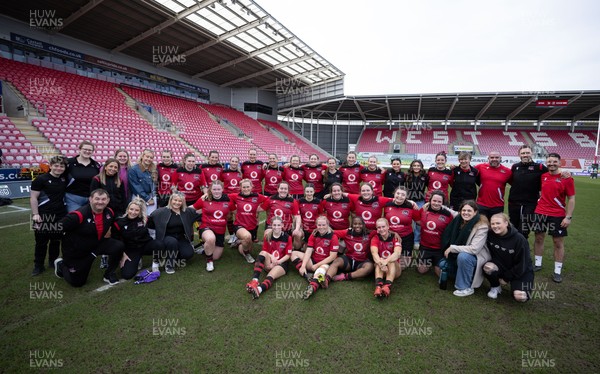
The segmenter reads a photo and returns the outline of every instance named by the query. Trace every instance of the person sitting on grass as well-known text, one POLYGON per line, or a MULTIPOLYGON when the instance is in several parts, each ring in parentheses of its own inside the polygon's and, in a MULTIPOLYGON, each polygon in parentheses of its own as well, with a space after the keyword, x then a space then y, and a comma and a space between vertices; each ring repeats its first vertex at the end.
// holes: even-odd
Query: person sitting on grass
POLYGON ((271 224, 272 230, 264 236, 263 243, 263 249, 259 254, 254 264, 254 271, 252 279, 246 286, 247 291, 252 295, 253 299, 257 299, 261 293, 269 289, 275 280, 287 274, 289 265, 288 261, 292 252, 292 240, 290 236, 283 231, 283 220, 279 217, 274 217, 271 224), (259 284, 259 279, 260 275, 263 271, 267 271, 267 275, 263 282, 259 284))
POLYGON ((370 237, 362 218, 358 216, 353 218, 352 223, 352 227, 345 230, 335 230, 334 232, 339 238, 344 241, 346 250, 344 254, 335 259, 327 271, 327 281, 349 281, 358 278, 362 278, 367 276, 373 272, 374 267, 373 263, 368 257, 370 245, 370 237))
POLYGON ((326 216, 319 216, 316 221, 317 229, 310 235, 307 246, 306 252, 296 251, 292 251, 292 263, 298 270, 301 276, 305 277, 310 281, 305 292, 304 299, 308 299, 319 287, 328 288, 328 283, 325 275, 330 264, 334 261, 338 254, 339 248, 339 243, 338 238, 330 227, 326 216), (321 269, 322 276, 318 278, 317 270, 321 269), (309 278, 308 271, 314 272, 314 276, 309 278))
POLYGON ((496 299, 502 290, 500 286, 509 283, 515 300, 521 302, 525 302, 529 300, 531 292, 533 288, 534 277, 533 266, 530 254, 530 248, 527 239, 514 227, 509 223, 509 219, 507 215, 503 213, 499 213, 491 216, 491 230, 488 234, 486 244, 492 259, 483 266, 484 275, 490 283, 491 288, 487 295, 492 299, 496 299))
POLYGON ((375 266, 375 276, 376 286, 374 296, 381 299, 389 297, 394 280, 400 276, 402 270, 399 261, 401 257, 401 240, 398 235, 390 231, 388 219, 380 218, 376 222, 376 226, 377 234, 372 237, 371 242, 371 252, 375 266))

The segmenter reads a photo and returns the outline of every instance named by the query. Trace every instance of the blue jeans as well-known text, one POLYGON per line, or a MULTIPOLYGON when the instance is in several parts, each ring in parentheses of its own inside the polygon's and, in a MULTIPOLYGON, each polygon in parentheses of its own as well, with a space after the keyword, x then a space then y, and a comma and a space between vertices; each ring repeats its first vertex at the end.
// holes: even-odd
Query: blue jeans
POLYGON ((66 193, 65 196, 65 201, 68 213, 76 210, 85 205, 89 202, 89 198, 87 197, 77 195, 70 193, 66 193))
POLYGON ((457 260, 457 270, 455 284, 455 289, 462 290, 467 288, 471 288, 477 264, 477 257, 474 255, 462 252, 458 254, 457 260))
MULTIPOLYGON (((414 240, 415 245, 420 243, 421 229, 420 225, 416 225, 415 221, 414 223, 413 221, 414 240)), ((425 201, 423 200, 418 200, 420 201, 415 201, 420 210, 422 208, 425 203, 425 201)))

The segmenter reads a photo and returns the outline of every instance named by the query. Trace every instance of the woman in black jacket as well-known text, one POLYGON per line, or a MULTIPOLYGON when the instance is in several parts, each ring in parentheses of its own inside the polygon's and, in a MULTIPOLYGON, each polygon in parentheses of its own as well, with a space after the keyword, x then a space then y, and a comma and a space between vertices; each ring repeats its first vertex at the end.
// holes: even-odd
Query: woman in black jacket
POLYGON ((509 223, 509 219, 507 215, 503 213, 499 213, 491 216, 491 230, 488 235, 486 244, 492 257, 490 261, 486 263, 483 268, 485 277, 489 280, 491 288, 487 295, 491 298, 496 299, 501 292, 501 285, 509 283, 515 300, 522 302, 526 302, 530 297, 530 293, 533 287, 534 277, 533 269, 528 241, 509 223))
POLYGON ((99 174, 94 177, 90 185, 90 192, 100 188, 104 189, 108 192, 110 200, 108 205, 114 212, 116 216, 122 216, 125 212, 127 205, 125 190, 125 186, 119 176, 119 164, 117 160, 113 158, 109 158, 101 169, 99 174))
POLYGON ((146 205, 145 201, 139 198, 134 198, 127 207, 127 214, 117 219, 113 225, 115 230, 113 234, 121 238, 125 245, 125 249, 120 264, 121 270, 121 274, 124 279, 130 279, 134 277, 138 269, 138 265, 143 255, 153 255, 152 271, 158 271, 160 254, 164 249, 164 245, 162 241, 154 240, 150 235, 147 226, 146 205))
POLYGON ((148 223, 148 227, 156 231, 155 239, 163 243, 166 251, 165 273, 170 274, 174 274, 176 260, 183 260, 183 264, 177 261, 180 267, 185 266, 185 261, 193 256, 194 250, 192 242, 194 238, 193 223, 200 217, 193 208, 187 207, 184 194, 179 192, 174 192, 170 197, 167 206, 156 210, 149 216, 148 223))

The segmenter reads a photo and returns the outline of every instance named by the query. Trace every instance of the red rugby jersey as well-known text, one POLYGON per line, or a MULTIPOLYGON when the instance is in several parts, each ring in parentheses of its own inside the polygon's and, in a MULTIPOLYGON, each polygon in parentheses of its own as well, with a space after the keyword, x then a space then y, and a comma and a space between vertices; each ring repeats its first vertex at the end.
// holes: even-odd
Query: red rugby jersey
POLYGON ((323 176, 322 171, 327 169, 327 166, 324 164, 319 164, 315 166, 310 166, 308 163, 302 166, 304 173, 304 180, 308 183, 314 184, 315 189, 315 193, 318 193, 324 190, 323 176))
POLYGON ((264 177, 265 183, 264 187, 264 191, 265 195, 270 196, 278 193, 278 188, 279 184, 283 181, 283 168, 278 166, 274 168, 269 167, 265 170, 264 177))
POLYGON ((206 181, 209 186, 213 181, 220 180, 221 173, 223 172, 223 166, 219 163, 213 165, 208 163, 207 163, 200 165, 206 181))
POLYGON ((378 196, 382 196, 383 190, 383 186, 385 179, 385 175, 383 171, 379 168, 373 171, 367 168, 363 168, 360 172, 361 181, 368 183, 372 186, 374 191, 374 195, 378 196))
POLYGON ((189 171, 181 166, 174 175, 173 182, 177 187, 177 190, 184 194, 186 202, 194 202, 200 198, 203 194, 202 188, 207 186, 203 173, 199 168, 195 168, 191 171, 189 171))
POLYGON ((157 164, 158 178, 158 189, 157 191, 159 195, 169 195, 172 193, 171 188, 173 186, 173 182, 174 176, 177 172, 178 167, 177 164, 173 163, 171 165, 167 166, 162 163, 157 164))
POLYGON ((412 225, 413 221, 420 221, 420 209, 414 209, 412 205, 406 201, 402 204, 398 205, 393 201, 386 203, 384 210, 384 216, 389 222, 391 231, 403 237, 410 235, 413 231, 412 225))
POLYGON ((323 213, 322 208, 320 204, 321 200, 316 198, 309 202, 304 197, 298 200, 299 209, 302 223, 303 230, 311 231, 316 229, 316 221, 317 217, 323 213))
POLYGON ((267 223, 270 225, 274 216, 282 217, 283 223, 283 230, 288 231, 292 229, 293 217, 299 214, 298 202, 290 196, 282 199, 277 195, 273 195, 265 200, 262 204, 262 208, 267 212, 267 223))
POLYGON ((349 194, 348 197, 353 203, 354 208, 353 212, 364 220, 367 229, 372 230, 376 230, 376 223, 377 219, 382 218, 383 206, 394 199, 380 196, 373 196, 370 200, 366 201, 363 200, 360 195, 353 194, 349 194))
POLYGON ((339 200, 335 200, 331 197, 328 198, 321 201, 322 210, 326 215, 332 228, 336 230, 347 229, 349 226, 349 218, 351 213, 354 208, 352 201, 347 197, 343 197, 339 200))
POLYGON ((278 260, 286 256, 287 255, 291 255, 292 251, 292 239, 287 233, 283 232, 278 238, 272 236, 270 241, 264 239, 262 250, 274 256, 278 260))
POLYGON ((255 229, 258 225, 258 207, 268 198, 263 195, 252 193, 248 195, 244 195, 240 194, 233 194, 229 195, 230 199, 235 203, 236 209, 236 214, 234 224, 242 227, 250 231, 255 229))
POLYGON ((555 217, 566 217, 566 197, 575 195, 574 178, 569 178, 565 179, 561 177, 561 174, 553 175, 548 172, 541 175, 542 186, 541 189, 541 196, 537 204, 535 211, 536 213, 555 217))
POLYGON ((332 232, 322 235, 318 232, 314 234, 311 234, 308 240, 307 248, 314 248, 311 257, 314 264, 322 261, 330 256, 331 252, 339 252, 339 241, 337 236, 332 232))
POLYGON ((377 247, 379 257, 384 260, 391 256, 394 252, 395 247, 401 247, 401 245, 397 239, 396 235, 390 232, 390 234, 387 239, 383 239, 379 234, 374 235, 371 240, 371 247, 377 247))
POLYGON ((504 197, 506 185, 511 178, 512 172, 508 167, 501 165, 496 168, 490 166, 489 163, 485 163, 474 166, 479 172, 480 187, 477 198, 477 203, 485 207, 491 208, 504 206, 504 197))
POLYGON ((344 240, 346 246, 346 250, 345 255, 350 258, 356 261, 361 262, 368 260, 368 255, 370 243, 370 238, 369 234, 363 235, 363 233, 359 234, 355 234, 352 229, 347 229, 345 230, 335 230, 334 232, 338 237, 340 239, 344 240))
POLYGON ((241 167, 242 171, 243 178, 246 178, 251 180, 253 184, 253 192, 258 193, 262 193, 262 182, 264 177, 263 162, 258 160, 253 163, 249 161, 243 162, 241 167))
POLYGON ((429 249, 438 250, 444 250, 447 248, 441 248, 442 244, 441 241, 444 230, 449 224, 453 218, 451 213, 445 209, 442 208, 440 211, 426 210, 423 207, 420 212, 421 216, 421 234, 420 245, 429 249))
POLYGON ((304 175, 304 171, 301 167, 295 168, 291 166, 287 167, 284 167, 283 180, 289 183, 289 193, 294 195, 299 194, 303 194, 304 190, 303 183, 304 175))
POLYGON ((223 182, 224 186, 225 193, 240 193, 240 182, 242 178, 242 173, 238 170, 232 170, 229 169, 221 171, 220 180, 223 182))
POLYGON ((435 167, 430 167, 427 173, 429 178, 427 190, 426 201, 429 201, 431 194, 434 190, 440 190, 444 192, 445 198, 448 202, 448 196, 449 186, 453 180, 453 175, 452 170, 448 169, 439 170, 435 167))
POLYGON ((197 210, 202 210, 202 220, 200 226, 201 229, 208 228, 216 234, 225 234, 227 223, 227 217, 230 212, 235 210, 235 205, 226 194, 223 194, 221 198, 208 201, 200 199, 191 207, 197 210))
POLYGON ((352 166, 344 165, 340 166, 339 170, 341 171, 343 183, 342 184, 344 192, 356 194, 360 193, 360 172, 364 167, 357 163, 352 166))

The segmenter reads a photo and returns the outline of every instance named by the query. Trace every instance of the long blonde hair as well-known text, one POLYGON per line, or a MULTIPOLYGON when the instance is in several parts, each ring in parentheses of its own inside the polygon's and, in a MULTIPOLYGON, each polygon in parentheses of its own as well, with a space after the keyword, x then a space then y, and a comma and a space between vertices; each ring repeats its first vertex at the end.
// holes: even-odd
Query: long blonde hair
POLYGON ((154 151, 150 149, 144 149, 142 153, 140 155, 137 162, 139 166, 141 171, 144 172, 148 171, 151 173, 152 177, 153 180, 156 181, 158 176, 156 163, 152 162, 149 168, 147 170, 143 164, 142 159, 143 161, 143 156, 148 153, 155 155, 154 151))
POLYGON ((123 217, 127 217, 127 212, 130 206, 133 205, 137 205, 140 209, 140 215, 145 225, 147 221, 147 216, 146 203, 143 199, 139 197, 136 197, 132 199, 132 200, 127 206, 126 212, 123 216, 123 217))

